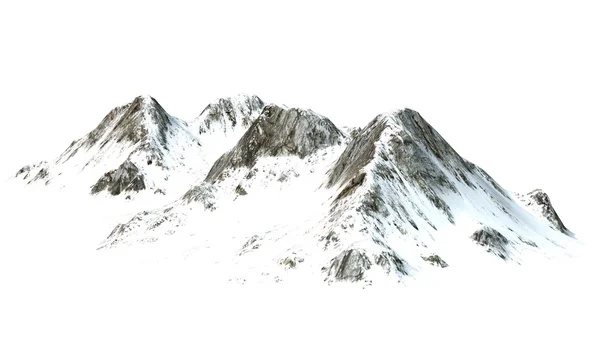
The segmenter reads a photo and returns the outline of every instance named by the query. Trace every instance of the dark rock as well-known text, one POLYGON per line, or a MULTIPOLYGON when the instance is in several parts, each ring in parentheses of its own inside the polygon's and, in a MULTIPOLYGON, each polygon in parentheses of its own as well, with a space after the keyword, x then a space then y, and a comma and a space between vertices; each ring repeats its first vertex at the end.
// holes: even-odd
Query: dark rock
POLYGON ((519 240, 524 243, 532 247, 537 248, 538 248, 538 245, 534 242, 530 240, 528 240, 520 236, 519 235, 519 240))
POLYGON ((374 120, 355 137, 351 141, 332 169, 328 174, 328 187, 345 184, 348 181, 360 174, 360 170, 364 167, 374 158, 376 151, 376 143, 380 138, 382 133, 388 126, 383 120, 383 116, 379 116, 374 120))
MULTIPOLYGON (((464 161, 440 135, 415 111, 408 109, 404 109, 388 115, 379 115, 355 136, 328 174, 328 187, 343 184, 357 175, 359 171, 374 159, 376 155, 384 161, 390 161, 402 172, 423 185, 430 185, 455 191, 454 187, 445 175, 432 160, 429 154, 433 154, 441 163, 450 168, 465 166, 464 161), (390 151, 389 156, 378 143, 383 140, 387 142, 386 146, 390 151), (381 138, 387 129, 394 130, 386 139, 381 138)), ((390 177, 389 173, 383 172, 384 176, 390 177)))
POLYGON ((258 96, 243 96, 240 101, 236 102, 230 98, 223 98, 206 106, 198 118, 198 130, 199 134, 203 134, 210 130, 220 129, 224 132, 239 125, 241 125, 246 128, 252 124, 265 105, 263 101, 258 96))
POLYGON ((487 251, 496 255, 505 260, 507 259, 509 254, 507 249, 510 242, 506 237, 496 230, 490 227, 484 226, 483 228, 475 232, 471 235, 471 239, 478 244, 487 248, 487 251))
POLYGON ((360 186, 362 185, 366 177, 366 173, 362 172, 356 176, 350 180, 350 181, 339 194, 336 199, 336 201, 341 199, 349 195, 350 194, 360 186))
POLYGON ((326 236, 322 237, 321 237, 319 241, 323 241, 325 242, 324 246, 324 250, 328 249, 331 243, 335 243, 339 242, 339 238, 336 232, 334 231, 330 231, 326 236))
POLYGON ((15 178, 20 177, 18 176, 23 175, 23 179, 25 179, 28 177, 31 170, 31 166, 27 165, 22 168, 15 174, 15 178))
POLYGON ((235 190, 236 194, 238 194, 240 196, 244 196, 248 194, 246 190, 240 185, 238 185, 235 190))
MULTIPOLYGON (((381 115, 376 118, 355 137, 351 141, 346 149, 328 172, 327 187, 345 186, 336 201, 350 194, 355 187, 368 164, 375 161, 370 170, 371 175, 402 190, 407 185, 418 187, 435 207, 445 213, 451 223, 454 223, 454 217, 449 207, 440 195, 447 192, 458 193, 456 188, 440 165, 446 166, 450 172, 467 166, 462 159, 428 123, 424 121, 416 111, 405 109, 389 115, 381 115)), ((385 209, 380 192, 376 191, 378 184, 372 184, 372 193, 365 193, 364 209, 374 213, 385 209)))
POLYGON ((91 193, 95 195, 105 190, 107 191, 112 195, 118 195, 123 192, 128 192, 133 191, 137 192, 145 189, 144 177, 140 172, 137 166, 127 159, 123 164, 120 165, 118 169, 106 173, 100 178, 96 184, 92 186, 91 193))
POLYGON ((258 235, 254 235, 248 239, 244 244, 241 249, 238 255, 243 255, 252 251, 260 248, 260 242, 258 242, 262 239, 258 235))
POLYGON ((370 269, 372 264, 365 252, 357 249, 350 249, 344 251, 332 260, 328 268, 326 268, 329 277, 333 277, 335 280, 342 281, 349 281, 354 282, 362 280, 366 271, 370 269))
POLYGON ((284 156, 293 155, 303 158, 322 148, 341 144, 344 135, 330 120, 309 110, 303 110, 294 108, 286 110, 275 105, 266 105, 261 114, 232 150, 228 152, 216 161, 207 176, 206 181, 211 183, 222 178, 225 170, 243 167, 252 168, 260 156, 284 156))
POLYGON ((293 257, 287 257, 281 261, 281 264, 287 268, 288 269, 295 269, 297 266, 299 264, 303 262, 304 262, 304 258, 296 256, 291 256, 293 257))
POLYGON ((146 97, 138 96, 130 103, 112 110, 102 121, 97 127, 84 138, 76 142, 80 145, 73 144, 66 152, 71 152, 80 147, 90 148, 102 139, 101 147, 103 147, 111 141, 122 142, 128 142, 135 144, 148 140, 148 132, 145 120, 148 119, 157 127, 158 133, 158 140, 161 146, 166 146, 168 127, 173 123, 172 118, 153 97, 146 97))
POLYGON ((448 266, 448 265, 439 255, 435 254, 424 257, 422 257, 424 261, 426 261, 430 263, 431 265, 436 266, 443 268, 449 267, 448 266))
POLYGON ((564 225, 562 221, 551 204, 549 196, 543 191, 539 189, 537 189, 527 194, 532 202, 539 206, 541 206, 542 214, 552 225, 554 229, 562 233, 566 234, 570 234, 570 232, 564 225))
POLYGON ((215 188, 213 185, 202 182, 201 184, 194 187, 184 194, 185 195, 181 198, 188 203, 197 202, 202 204, 206 210, 210 210, 212 211, 216 209, 215 204, 215 198, 214 196, 215 188))
POLYGON ((42 168, 36 175, 33 180, 35 181, 37 180, 41 180, 47 178, 49 174, 48 175, 48 170, 44 168, 42 168))
POLYGON ((376 264, 382 267, 388 274, 394 271, 398 275, 407 275, 405 268, 405 262, 394 253, 395 252, 387 251, 382 253, 377 257, 376 264))

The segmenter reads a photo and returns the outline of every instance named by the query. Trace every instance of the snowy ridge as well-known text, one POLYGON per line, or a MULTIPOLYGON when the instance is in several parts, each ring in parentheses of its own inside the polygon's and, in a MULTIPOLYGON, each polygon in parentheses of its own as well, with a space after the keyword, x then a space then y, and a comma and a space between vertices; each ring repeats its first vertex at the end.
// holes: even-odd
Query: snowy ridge
POLYGON ((234 130, 245 130, 251 125, 261 111, 265 104, 258 96, 241 94, 240 95, 218 99, 208 104, 198 117, 191 123, 192 129, 196 130, 201 135, 208 132, 220 132, 224 134, 228 133, 234 130))
MULTIPOLYGON (((65 187, 79 189, 86 193, 116 195, 126 195, 128 199, 137 196, 137 192, 146 191, 158 197, 167 194, 179 195, 189 189, 192 184, 203 178, 214 161, 222 152, 219 147, 231 146, 247 126, 247 121, 229 129, 213 131, 208 126, 202 134, 195 133, 188 123, 168 114, 153 97, 147 96, 137 96, 132 102, 112 110, 95 129, 82 138, 73 142, 56 160, 50 163, 43 162, 33 166, 26 166, 17 172, 16 177, 29 183, 43 184, 61 189, 65 187)), ((244 118, 251 121, 261 108, 262 101, 256 97, 242 100, 240 95, 233 103, 226 99, 217 100, 224 106, 234 106, 244 113, 244 118)), ((206 115, 217 119, 227 111, 217 110, 206 115)), ((211 108, 210 104, 197 121, 211 108)))
POLYGON ((519 202, 481 169, 464 159, 415 111, 408 109, 378 116, 364 128, 341 131, 327 119, 309 110, 281 108, 275 105, 267 105, 261 114, 234 146, 217 160, 203 182, 191 189, 179 200, 166 206, 140 213, 127 222, 119 224, 101 244, 100 248, 132 249, 175 259, 182 256, 186 259, 221 266, 225 280, 237 282, 329 282, 346 281, 366 283, 403 282, 426 270, 464 265, 469 261, 491 264, 508 262, 517 264, 565 255, 565 248, 574 241, 554 224, 551 205, 543 200, 534 207, 519 202))

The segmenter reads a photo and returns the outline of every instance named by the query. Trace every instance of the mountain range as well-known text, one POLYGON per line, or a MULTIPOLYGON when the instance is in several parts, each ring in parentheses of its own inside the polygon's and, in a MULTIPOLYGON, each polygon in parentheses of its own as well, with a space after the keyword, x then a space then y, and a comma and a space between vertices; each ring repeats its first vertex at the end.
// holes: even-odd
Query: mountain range
POLYGON ((147 208, 126 221, 118 224, 98 245, 99 252, 151 248, 160 255, 165 253, 221 268, 230 281, 265 280, 279 282, 295 279, 322 282, 401 282, 425 269, 449 267, 477 257, 487 261, 521 264, 532 258, 548 258, 568 254, 567 244, 576 240, 555 211, 547 194, 540 189, 522 194, 506 190, 481 168, 461 157, 419 113, 408 108, 378 115, 365 126, 340 128, 329 119, 309 109, 293 108, 264 102, 256 96, 239 95, 212 101, 193 121, 187 122, 170 115, 151 96, 139 96, 129 103, 112 110, 95 129, 73 143, 54 160, 41 162, 21 168, 12 178, 25 184, 67 189, 101 198, 122 198, 124 202, 146 197, 158 198, 164 206, 147 208))

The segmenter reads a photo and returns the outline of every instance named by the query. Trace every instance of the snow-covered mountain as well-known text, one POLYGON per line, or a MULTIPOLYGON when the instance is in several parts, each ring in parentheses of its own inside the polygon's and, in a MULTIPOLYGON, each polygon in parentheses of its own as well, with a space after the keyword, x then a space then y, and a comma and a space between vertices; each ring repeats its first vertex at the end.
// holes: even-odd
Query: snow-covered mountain
POLYGON ((73 142, 56 160, 23 167, 16 173, 16 178, 31 183, 79 189, 92 194, 125 195, 129 198, 141 192, 160 195, 169 194, 177 195, 182 193, 198 180, 203 178, 214 161, 225 149, 233 145, 239 137, 259 114, 264 104, 257 96, 239 96, 220 99, 208 105, 191 124, 168 114, 155 99, 149 96, 139 96, 129 103, 112 110, 95 129, 82 138, 73 142))
POLYGON ((340 130, 328 119, 309 110, 281 107, 270 103, 235 144, 216 161, 202 182, 190 189, 178 200, 160 208, 141 212, 128 221, 117 225, 100 247, 104 251, 128 247, 158 254, 176 256, 224 267, 226 278, 243 282, 251 280, 293 280, 360 281, 369 284, 377 280, 399 280, 416 275, 424 269, 447 267, 478 259, 500 263, 524 263, 529 260, 567 254, 565 247, 575 239, 558 218, 545 192, 536 191, 524 196, 506 191, 482 169, 463 159, 416 111, 405 109, 378 116, 365 127, 340 130))

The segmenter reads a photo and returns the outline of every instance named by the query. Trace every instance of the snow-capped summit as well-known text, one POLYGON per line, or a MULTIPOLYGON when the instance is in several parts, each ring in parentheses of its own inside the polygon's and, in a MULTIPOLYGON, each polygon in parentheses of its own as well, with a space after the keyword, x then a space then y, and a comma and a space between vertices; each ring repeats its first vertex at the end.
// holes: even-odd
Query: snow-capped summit
POLYGON ((182 175, 189 174, 187 167, 193 168, 194 159, 201 155, 197 138, 187 129, 187 123, 168 114, 154 97, 147 95, 137 97, 131 102, 110 111, 96 128, 80 139, 75 141, 54 161, 45 165, 42 169, 45 173, 43 177, 38 174, 32 177, 21 170, 17 176, 25 179, 29 183, 41 180, 47 185, 68 186, 82 186, 94 195, 105 191, 112 195, 119 195, 125 192, 136 192, 147 189, 163 194, 172 188, 167 183, 172 171, 181 171, 182 175))
MULTIPOLYGON (((523 253, 553 244, 550 238, 561 236, 564 231, 555 224, 556 232, 543 224, 527 209, 522 209, 512 196, 480 168, 466 161, 415 111, 407 109, 377 117, 354 138, 329 172, 326 185, 336 190, 327 227, 320 234, 323 248, 338 253, 326 268, 329 278, 340 280, 356 280, 365 278, 376 265, 388 273, 407 275, 410 270, 430 261, 432 256, 441 262, 449 258, 435 246, 440 246, 440 234, 458 226, 473 228, 471 239, 503 259, 519 261, 523 253)), ((554 209, 543 212, 551 215, 549 221, 554 222, 554 209)))
POLYGON ((147 95, 137 96, 132 102, 111 110, 95 129, 82 138, 73 142, 55 161, 22 168, 15 176, 30 183, 40 181, 52 186, 82 186, 93 194, 107 193, 111 195, 129 194, 145 190, 160 195, 172 192, 178 194, 188 189, 196 181, 203 178, 214 161, 224 151, 222 147, 231 147, 258 114, 256 110, 261 108, 262 101, 256 95, 245 100, 239 97, 235 100, 225 99, 216 100, 222 105, 210 105, 204 110, 206 114, 203 125, 208 126, 218 115, 213 110, 226 113, 231 106, 241 114, 239 124, 234 114, 229 115, 234 121, 228 119, 229 132, 195 132, 186 122, 168 114, 154 97, 147 95), (221 111, 214 107, 222 107, 221 111))
POLYGON ((217 99, 206 106, 199 116, 191 123, 193 129, 201 135, 206 133, 215 132, 226 133, 241 129, 247 129, 261 112, 265 104, 257 95, 251 95, 241 94, 235 96, 217 99))

